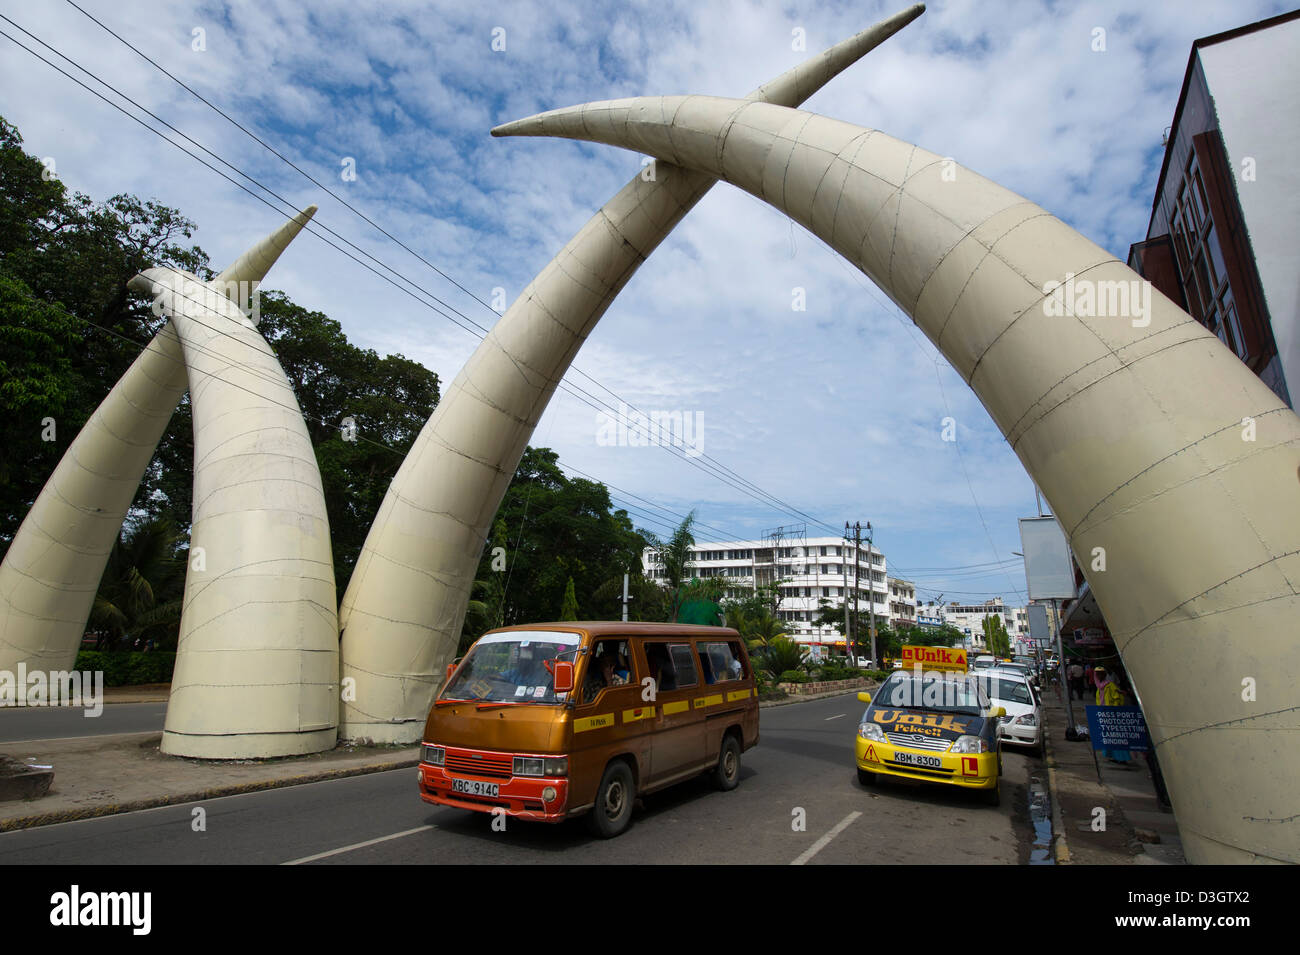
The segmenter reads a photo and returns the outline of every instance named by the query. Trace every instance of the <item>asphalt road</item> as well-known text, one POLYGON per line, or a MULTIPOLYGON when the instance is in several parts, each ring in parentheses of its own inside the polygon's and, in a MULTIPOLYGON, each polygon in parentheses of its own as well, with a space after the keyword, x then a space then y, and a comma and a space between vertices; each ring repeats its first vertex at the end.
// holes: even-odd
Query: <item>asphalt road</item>
POLYGON ((970 793, 893 782, 864 788, 856 781, 852 736, 863 707, 852 695, 762 710, 760 746, 744 754, 741 784, 733 793, 714 792, 702 777, 644 799, 628 831, 612 841, 593 838, 579 819, 555 826, 508 820, 505 831, 494 831, 488 815, 425 805, 417 796, 416 769, 407 769, 1 834, 0 864, 275 864, 291 862, 322 864, 756 863, 1015 863, 1027 861, 1032 834, 1027 811, 1027 781, 1034 758, 1005 752, 1002 806, 984 807, 970 793))
POLYGON ((0 707, 0 743, 19 742, 141 732, 157 732, 162 731, 167 703, 162 702, 116 703, 103 706, 99 716, 86 715, 90 712, 77 707, 0 707))

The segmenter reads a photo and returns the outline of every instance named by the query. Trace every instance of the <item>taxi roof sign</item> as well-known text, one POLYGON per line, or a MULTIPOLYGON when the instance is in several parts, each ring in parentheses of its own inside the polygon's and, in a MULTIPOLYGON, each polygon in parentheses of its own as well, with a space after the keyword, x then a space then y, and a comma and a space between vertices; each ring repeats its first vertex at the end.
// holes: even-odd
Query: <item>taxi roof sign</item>
POLYGON ((912 645, 904 645, 900 656, 904 666, 916 664, 921 665, 928 669, 940 670, 967 671, 968 667, 966 650, 958 648, 934 647, 912 645))

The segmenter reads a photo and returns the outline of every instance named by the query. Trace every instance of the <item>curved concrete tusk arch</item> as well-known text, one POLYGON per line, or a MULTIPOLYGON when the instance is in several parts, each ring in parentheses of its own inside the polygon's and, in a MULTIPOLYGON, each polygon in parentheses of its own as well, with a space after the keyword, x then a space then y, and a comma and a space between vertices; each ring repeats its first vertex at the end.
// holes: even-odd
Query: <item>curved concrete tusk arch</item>
MULTIPOLYGON (((21 663, 31 670, 72 670, 107 560, 145 471, 187 386, 184 356, 173 325, 168 322, 156 334, 87 421, 68 448, 26 516, 0 566, 0 670, 15 671, 21 663)), ((312 205, 254 246, 215 279, 225 291, 257 284, 317 208, 312 205)))
POLYGON ((590 104, 534 116, 496 129, 493 135, 557 135, 626 147, 732 182, 798 221, 873 279, 917 324, 970 385, 1051 504, 1082 564, 1141 698, 1175 807, 1188 860, 1196 862, 1300 861, 1295 775, 1300 758, 1299 642, 1294 638, 1300 614, 1300 420, 1210 333, 1115 258, 1033 203, 946 159, 880 132, 769 104, 709 97, 649 97, 590 104), (1256 423, 1256 441, 1242 440, 1246 418, 1256 423), (1089 558, 1099 547, 1107 558, 1103 572, 1089 558), (1253 696, 1242 692, 1246 678, 1256 682, 1253 696), (1098 293, 1117 308, 1098 309, 1098 293))
POLYGON ((179 642, 162 743, 166 754, 219 759, 283 756, 322 751, 336 744, 338 708, 338 635, 332 554, 324 495, 313 447, 294 392, 270 346, 232 299, 230 282, 255 283, 316 210, 310 206, 209 283, 177 269, 149 269, 132 278, 131 287, 156 295, 180 341, 191 398, 194 433, 193 521, 179 642))
MULTIPOLYGON (((710 176, 657 162, 652 179, 639 174, 602 208, 527 287, 497 322, 448 389, 395 476, 373 524, 340 607, 342 681, 349 681, 340 716, 340 737, 392 742, 418 741, 444 664, 454 657, 473 580, 489 526, 543 410, 587 335, 642 262, 716 181, 710 176)), ((750 98, 795 105, 925 11, 919 3, 834 46, 751 93, 750 98)))

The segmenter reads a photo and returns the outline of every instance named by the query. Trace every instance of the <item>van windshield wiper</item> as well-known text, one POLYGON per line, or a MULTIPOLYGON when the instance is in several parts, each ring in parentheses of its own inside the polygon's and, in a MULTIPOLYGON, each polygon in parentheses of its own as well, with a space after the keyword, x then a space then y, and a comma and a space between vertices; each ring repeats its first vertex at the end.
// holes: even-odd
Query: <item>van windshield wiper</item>
POLYGON ((472 702, 472 700, 448 698, 442 698, 435 700, 434 707, 439 707, 443 705, 455 703, 465 703, 472 702))
POLYGON ((526 705, 525 703, 518 701, 479 701, 476 706, 476 709, 481 710, 498 707, 526 705))

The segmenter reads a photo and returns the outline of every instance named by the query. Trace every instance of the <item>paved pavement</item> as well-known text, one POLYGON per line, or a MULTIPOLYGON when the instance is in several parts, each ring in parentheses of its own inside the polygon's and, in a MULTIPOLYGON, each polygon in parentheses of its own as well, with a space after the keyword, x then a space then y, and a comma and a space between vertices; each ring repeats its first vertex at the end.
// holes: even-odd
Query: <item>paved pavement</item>
MULTIPOLYGON (((1175 815, 1161 807, 1146 761, 1140 755, 1123 766, 1111 763, 1092 750, 1090 741, 1067 741, 1064 734, 1069 724, 1064 700, 1059 700, 1050 686, 1043 694, 1047 737, 1047 750, 1057 862, 1073 864, 1185 864, 1175 815)), ((1075 723, 1086 726, 1085 701, 1073 701, 1075 723)))

